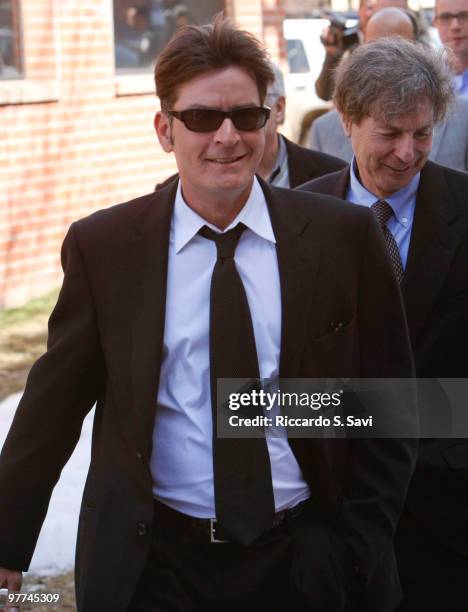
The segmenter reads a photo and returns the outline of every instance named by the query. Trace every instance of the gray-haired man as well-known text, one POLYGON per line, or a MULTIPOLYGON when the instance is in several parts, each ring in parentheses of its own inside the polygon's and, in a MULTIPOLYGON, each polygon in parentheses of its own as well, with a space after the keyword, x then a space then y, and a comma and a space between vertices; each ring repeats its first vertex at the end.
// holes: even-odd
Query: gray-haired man
POLYGON ((278 132, 280 126, 284 123, 286 108, 286 93, 283 75, 279 67, 272 63, 271 66, 275 76, 275 80, 269 87, 267 92, 266 103, 271 109, 269 120, 266 125, 265 136, 265 146, 263 155, 256 173, 273 186, 288 188, 293 188, 305 182, 343 168, 346 164, 339 158, 297 145, 278 132))
MULTIPOLYGON (((431 149, 433 126, 442 120, 453 98, 450 70, 442 54, 403 40, 386 39, 358 48, 338 69, 334 101, 353 145, 354 159, 346 169, 312 181, 302 187, 306 190, 336 195, 354 203, 373 208, 381 224, 395 271, 401 282, 417 372, 420 378, 468 378, 468 175, 427 161, 431 149)), ((396 547, 405 600, 401 612, 466 611, 466 585, 468 578, 468 491, 466 476, 468 469, 468 440, 426 439, 421 441, 419 458, 396 539, 396 547)))

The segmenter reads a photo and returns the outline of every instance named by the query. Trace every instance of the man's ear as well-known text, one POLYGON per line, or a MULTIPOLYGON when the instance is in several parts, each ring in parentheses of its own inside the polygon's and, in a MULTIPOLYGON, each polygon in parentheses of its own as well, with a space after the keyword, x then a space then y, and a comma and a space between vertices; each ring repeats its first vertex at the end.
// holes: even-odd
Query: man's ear
POLYGON ((285 120, 285 116, 286 100, 284 96, 279 96, 275 104, 276 104, 276 123, 277 125, 281 125, 283 124, 285 120))
POLYGON ((350 119, 345 117, 340 113, 339 112, 339 116, 342 127, 345 134, 348 138, 351 137, 352 125, 352 123, 350 119))
POLYGON ((174 148, 174 143, 172 133, 172 127, 170 119, 168 115, 162 111, 158 111, 155 116, 154 121, 154 127, 160 144, 163 150, 168 153, 172 152, 174 148))

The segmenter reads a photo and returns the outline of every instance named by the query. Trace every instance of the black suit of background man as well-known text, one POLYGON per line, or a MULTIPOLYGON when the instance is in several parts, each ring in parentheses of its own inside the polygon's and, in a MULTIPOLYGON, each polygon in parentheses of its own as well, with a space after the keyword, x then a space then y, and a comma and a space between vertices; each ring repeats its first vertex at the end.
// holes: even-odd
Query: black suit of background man
MULTIPOLYGON (((468 378, 468 175, 427 161, 421 173, 407 263, 402 289, 418 378, 468 378)), ((465 610, 468 573, 468 439, 421 439, 417 465, 396 539, 396 548, 407 605, 403 611, 432 609, 446 611, 446 584, 452 585, 450 599, 459 603, 456 611, 465 610), (426 584, 431 584, 430 596, 426 584)), ((349 167, 303 185, 301 189, 346 198, 349 181, 349 167)), ((441 417, 450 423, 450 413, 441 417)), ((439 394, 438 401, 445 403, 445 399, 439 394)), ((437 386, 432 386, 432 392, 437 392, 437 386)), ((424 400, 419 408, 424 412, 424 400)), ((431 392, 427 385, 425 393, 431 392)))

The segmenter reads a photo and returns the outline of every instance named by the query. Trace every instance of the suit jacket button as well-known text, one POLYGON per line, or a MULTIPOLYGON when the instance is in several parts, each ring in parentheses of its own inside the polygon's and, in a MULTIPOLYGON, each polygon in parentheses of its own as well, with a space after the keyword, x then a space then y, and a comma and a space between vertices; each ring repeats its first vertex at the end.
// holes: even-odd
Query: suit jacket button
POLYGON ((143 536, 147 534, 148 532, 148 525, 144 522, 139 522, 137 527, 137 531, 138 535, 143 536))
POLYGON ((143 453, 139 452, 137 452, 136 455, 138 459, 142 462, 144 461, 144 457, 143 453))

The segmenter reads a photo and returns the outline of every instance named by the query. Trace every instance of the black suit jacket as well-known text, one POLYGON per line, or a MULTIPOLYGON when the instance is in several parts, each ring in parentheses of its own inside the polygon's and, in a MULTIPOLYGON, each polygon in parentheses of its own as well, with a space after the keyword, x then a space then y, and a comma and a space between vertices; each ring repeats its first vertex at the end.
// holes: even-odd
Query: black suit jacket
MULTIPOLYGON (((149 463, 163 344, 169 233, 176 187, 175 183, 164 189, 73 223, 64 242, 62 256, 65 277, 59 300, 49 322, 48 352, 34 365, 0 460, 0 566, 27 569, 52 490, 79 437, 83 418, 97 399, 93 433, 92 456, 81 509, 76 563, 77 597, 79 610, 124 611, 129 603, 149 549, 153 509, 152 480, 149 463)), ((401 299, 378 228, 366 209, 354 208, 332 198, 268 187, 263 183, 276 238, 282 300, 281 377, 404 377, 412 375, 412 364, 401 299), (383 315, 390 324, 381 326, 383 315)), ((391 540, 414 465, 415 451, 413 443, 395 440, 361 440, 291 439, 290 444, 324 519, 322 534, 315 534, 307 556, 307 588, 316 590, 317 610, 342 610, 334 600, 353 588, 363 591, 373 575, 382 577, 369 610, 380 612, 393 610, 400 596, 391 540), (327 569, 335 582, 327 591, 320 576, 327 569)))
POLYGON ((293 188, 313 179, 339 170, 348 165, 343 160, 333 156, 298 145, 283 137, 285 141, 288 157, 288 164, 290 187, 293 188))
MULTIPOLYGON (((415 360, 416 371, 419 378, 468 378, 468 174, 427 162, 421 173, 407 263, 402 290, 415 360)), ((446 546, 468 558, 468 439, 421 440, 418 462, 410 488, 405 512, 415 518, 414 522, 428 530, 446 546)), ((345 198, 349 182, 349 167, 305 184, 300 189, 345 198)))
MULTIPOLYGON (((288 166, 290 187, 294 188, 304 183, 313 179, 339 170, 347 166, 346 162, 336 157, 298 145, 281 135, 285 142, 288 156, 288 166)), ((179 177, 177 173, 172 175, 162 183, 156 185, 156 190, 167 186, 179 177)))

